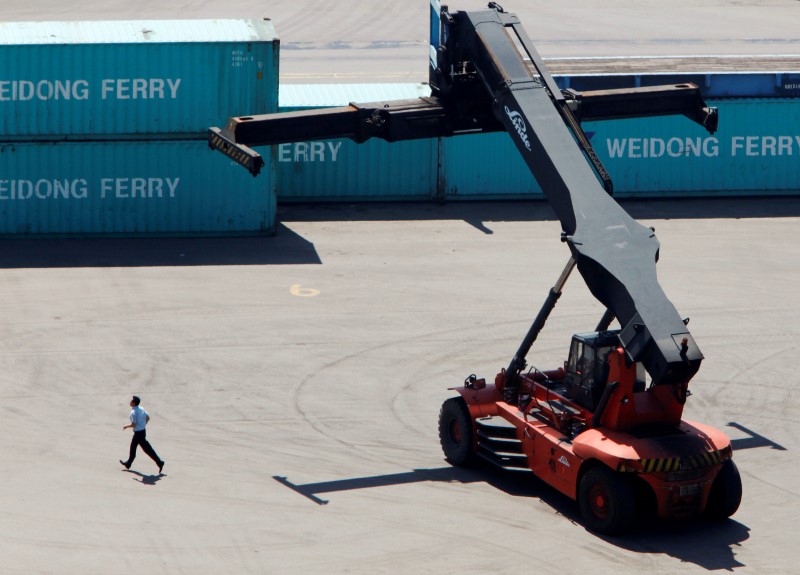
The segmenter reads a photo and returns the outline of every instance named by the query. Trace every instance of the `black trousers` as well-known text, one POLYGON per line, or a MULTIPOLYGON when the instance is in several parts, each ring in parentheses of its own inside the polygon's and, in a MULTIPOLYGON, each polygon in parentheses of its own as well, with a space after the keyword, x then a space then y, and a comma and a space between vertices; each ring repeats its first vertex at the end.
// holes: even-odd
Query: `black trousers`
POLYGON ((146 438, 146 430, 142 430, 140 431, 135 431, 130 445, 129 457, 127 463, 129 466, 134 461, 138 446, 141 446, 144 452, 158 464, 160 464, 161 460, 146 438))

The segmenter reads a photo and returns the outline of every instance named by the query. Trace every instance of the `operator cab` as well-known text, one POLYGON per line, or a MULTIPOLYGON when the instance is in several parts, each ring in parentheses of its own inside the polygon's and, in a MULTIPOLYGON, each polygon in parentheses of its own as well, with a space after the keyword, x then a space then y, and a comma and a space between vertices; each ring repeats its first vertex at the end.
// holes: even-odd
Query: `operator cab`
MULTIPOLYGON (((566 367, 565 381, 566 393, 572 400, 591 411, 596 409, 607 383, 609 371, 608 356, 613 350, 621 346, 618 329, 613 331, 595 332, 574 335, 572 341, 566 367)), ((645 372, 642 364, 637 364, 635 391, 643 390, 645 383, 645 372)))

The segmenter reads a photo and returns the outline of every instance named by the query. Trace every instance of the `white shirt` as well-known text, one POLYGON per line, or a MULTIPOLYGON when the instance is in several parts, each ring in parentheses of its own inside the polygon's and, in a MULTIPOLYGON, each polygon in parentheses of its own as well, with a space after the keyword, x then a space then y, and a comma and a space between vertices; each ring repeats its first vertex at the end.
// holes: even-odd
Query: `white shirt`
POLYGON ((144 409, 139 406, 132 407, 130 414, 130 420, 134 427, 133 428, 134 431, 140 431, 144 430, 147 422, 148 413, 144 409))

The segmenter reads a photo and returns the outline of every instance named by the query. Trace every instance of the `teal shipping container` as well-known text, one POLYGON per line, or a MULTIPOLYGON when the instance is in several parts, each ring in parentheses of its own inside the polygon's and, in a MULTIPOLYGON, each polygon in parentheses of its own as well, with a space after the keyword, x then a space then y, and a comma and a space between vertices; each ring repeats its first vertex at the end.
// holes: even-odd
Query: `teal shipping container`
MULTIPOLYGON (((740 195, 777 195, 800 194, 800 98, 736 98, 707 101, 709 105, 719 107, 719 131, 712 135, 683 116, 675 116, 587 122, 582 126, 612 179, 616 197, 662 197, 740 195)), ((443 144, 444 194, 447 199, 540 198, 544 195, 506 133, 464 136, 449 139, 443 144)))
MULTIPOLYGON (((763 96, 767 83, 780 95, 793 89, 796 74, 754 74, 752 83, 736 74, 705 74, 705 84, 724 94, 736 87, 738 97, 706 100, 720 112, 719 131, 713 135, 683 116, 678 116, 587 122, 583 127, 612 178, 616 197, 657 197, 800 194, 800 97, 763 96), (757 98, 740 97, 749 90, 762 96, 757 98)), ((506 132, 403 142, 389 144, 376 139, 357 146, 348 140, 319 141, 277 147, 277 191, 279 201, 332 201, 421 199, 458 200, 544 198, 543 193, 506 132)), ((281 110, 344 105, 351 101, 365 102, 425 96, 426 85, 406 85, 292 86, 291 90, 281 87, 281 110)), ((621 81, 616 76, 585 78, 557 78, 561 83, 598 88, 621 81)), ((673 80, 672 76, 663 78, 625 78, 625 82, 662 83, 673 80)))
POLYGON ((443 139, 442 146, 440 197, 449 200, 469 200, 531 198, 544 199, 544 193, 506 131, 487 134, 467 135, 443 139))
POLYGON ((622 197, 661 197, 733 195, 777 195, 800 194, 800 98, 710 99, 708 104, 719 108, 719 131, 712 135, 683 117, 667 117, 585 123, 584 129, 614 181, 615 193, 622 197))
MULTIPOLYGON (((347 138, 334 140, 302 142, 274 146, 278 195, 279 201, 362 201, 385 200, 428 200, 435 198, 439 140, 433 139, 389 143, 376 139, 363 144, 357 144, 347 138)), ((337 85, 285 85, 280 87, 280 110, 287 111, 332 106, 344 106, 352 102, 369 102, 414 98, 430 95, 429 86, 422 84, 341 84, 337 85)))
POLYGON ((428 200, 435 198, 438 149, 438 141, 433 139, 388 143, 379 139, 360 145, 347 139, 301 142, 275 146, 276 175, 280 201, 371 201, 428 200))
POLYGON ((0 23, 0 139, 5 142, 29 139, 90 139, 99 135, 125 139, 153 134, 168 134, 172 137, 205 136, 208 126, 222 125, 229 116, 277 111, 279 41, 270 20, 177 20, 170 21, 9 22, 0 23))
POLYGON ((83 142, 17 143, 0 145, 0 235, 272 235, 275 231, 276 199, 272 169, 255 179, 239 166, 209 150, 205 140, 162 140, 146 142, 83 142))

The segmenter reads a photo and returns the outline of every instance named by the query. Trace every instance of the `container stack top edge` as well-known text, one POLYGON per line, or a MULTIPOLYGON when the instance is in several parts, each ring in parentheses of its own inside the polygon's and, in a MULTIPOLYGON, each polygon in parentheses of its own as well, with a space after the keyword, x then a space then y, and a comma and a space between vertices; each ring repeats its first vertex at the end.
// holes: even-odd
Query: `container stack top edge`
POLYGON ((373 102, 391 100, 411 99, 421 97, 429 97, 431 93, 430 86, 426 83, 383 83, 371 84, 365 83, 351 84, 285 84, 281 83, 279 87, 279 107, 284 108, 306 108, 336 106, 346 106, 353 102, 373 102))
POLYGON ((278 40, 272 21, 268 19, 194 19, 190 20, 125 20, 42 22, 0 22, 0 45, 11 46, 36 45, 110 44, 251 42, 267 42, 278 40))

